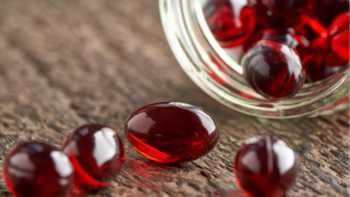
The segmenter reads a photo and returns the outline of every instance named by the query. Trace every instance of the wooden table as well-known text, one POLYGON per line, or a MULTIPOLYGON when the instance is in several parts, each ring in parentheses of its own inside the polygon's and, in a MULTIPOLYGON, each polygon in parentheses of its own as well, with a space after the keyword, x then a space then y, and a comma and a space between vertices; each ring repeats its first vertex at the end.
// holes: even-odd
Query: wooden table
MULTIPOLYGON (((153 0, 2 0, 0 10, 0 163, 9 149, 19 140, 34 139, 58 145, 62 144, 64 136, 79 125, 88 122, 95 122, 107 124, 117 129, 123 137, 127 152, 127 161, 121 173, 114 178, 111 187, 90 195, 92 196, 223 196, 231 194, 238 189, 234 182, 235 176, 232 171, 232 162, 240 143, 250 137, 267 133, 276 135, 285 140, 300 154, 301 160, 300 173, 296 184, 289 196, 295 197, 322 196, 334 197, 339 196, 346 196, 350 185, 349 152, 350 140, 349 133, 348 112, 313 119, 279 120, 268 120, 249 117, 225 108, 209 97, 193 84, 181 69, 171 53, 161 27, 158 10, 158 2, 153 0), (157 165, 146 160, 133 151, 124 136, 123 129, 124 122, 130 112, 145 104, 164 100, 181 101, 203 106, 216 120, 221 132, 221 138, 215 149, 208 155, 195 161, 175 166, 157 165)), ((0 182, 0 196, 8 196, 5 187, 0 182)))

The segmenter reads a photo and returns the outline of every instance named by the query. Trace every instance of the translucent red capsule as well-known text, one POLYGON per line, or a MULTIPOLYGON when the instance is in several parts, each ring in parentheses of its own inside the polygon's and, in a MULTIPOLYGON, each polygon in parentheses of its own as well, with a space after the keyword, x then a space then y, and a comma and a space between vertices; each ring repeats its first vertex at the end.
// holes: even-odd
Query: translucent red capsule
POLYGON ((293 49, 295 49, 299 43, 298 42, 293 35, 292 35, 286 31, 277 31, 273 29, 267 29, 263 31, 263 32, 261 40, 264 41, 264 40, 268 41, 272 41, 277 42, 281 44, 287 45, 289 47, 293 49))
POLYGON ((259 42, 245 54, 242 61, 242 65, 245 77, 247 81, 254 90, 263 96, 269 99, 279 99, 294 96, 302 87, 305 77, 301 62, 298 56, 292 48, 284 44, 270 40, 264 40, 259 42))
POLYGON ((340 14, 345 13, 350 11, 350 1, 348 0, 308 0, 314 3, 312 5, 312 9, 313 8, 312 12, 316 19, 322 24, 326 26, 328 26, 331 24, 335 17, 339 16, 340 14))
POLYGON ((311 81, 316 81, 324 79, 336 73, 342 72, 347 69, 350 59, 350 53, 349 49, 350 45, 349 36, 349 23, 350 13, 343 13, 336 17, 331 24, 327 31, 326 36, 321 36, 313 40, 311 47, 310 54, 303 59, 303 63, 307 71, 308 77, 311 81))
POLYGON ((175 163, 193 160, 209 152, 215 145, 218 139, 219 134, 213 119, 206 113, 199 108, 188 104, 173 102, 165 102, 163 103, 157 103, 148 105, 135 111, 126 122, 126 134, 129 141, 138 153, 153 161, 161 163, 175 163))
POLYGON ((209 26, 209 27, 218 41, 225 47, 231 47, 238 46, 246 42, 249 37, 253 34, 256 24, 256 15, 255 10, 252 5, 249 1, 242 3, 242 1, 236 0, 210 0, 204 9, 204 13, 209 26))
POLYGON ((331 25, 329 29, 329 34, 331 38, 331 45, 332 51, 345 61, 348 62, 350 61, 350 43, 349 38, 350 33, 349 29, 350 19, 350 13, 346 12, 336 17, 331 25))
POLYGON ((284 142, 274 137, 262 137, 251 139, 240 148, 236 156, 234 166, 238 184, 250 197, 285 197, 287 191, 293 184, 296 178, 298 161, 297 157, 293 150, 284 142))
POLYGON ((299 20, 302 13, 308 6, 309 1, 305 0, 272 0, 268 1, 264 0, 257 0, 255 5, 257 13, 258 24, 266 28, 272 28, 280 30, 284 30, 295 25, 299 20))
POLYGON ((84 189, 98 188, 109 185, 104 179, 118 172, 121 168, 124 161, 124 147, 117 133, 112 129, 104 125, 94 124, 87 124, 89 125, 84 125, 75 130, 66 140, 63 150, 69 157, 73 165, 76 172, 75 180, 74 181, 76 190, 84 192, 84 189))
POLYGON ((9 190, 14 197, 47 197, 48 195, 54 197, 65 197, 70 194, 73 178, 73 168, 69 159, 65 154, 53 146, 37 142, 27 142, 18 144, 9 154, 5 159, 3 170, 5 182, 9 190))

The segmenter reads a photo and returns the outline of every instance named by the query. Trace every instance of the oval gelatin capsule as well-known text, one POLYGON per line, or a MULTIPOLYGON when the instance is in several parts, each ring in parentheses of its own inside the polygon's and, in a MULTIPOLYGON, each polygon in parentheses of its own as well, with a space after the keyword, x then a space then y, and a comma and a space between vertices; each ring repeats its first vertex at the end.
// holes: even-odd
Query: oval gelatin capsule
POLYGON ((126 132, 128 139, 138 153, 153 161, 160 163, 175 163, 193 160, 209 152, 215 145, 218 139, 219 134, 213 119, 206 113, 199 108, 188 104, 173 102, 162 102, 148 105, 134 112, 127 121, 126 126, 126 132))

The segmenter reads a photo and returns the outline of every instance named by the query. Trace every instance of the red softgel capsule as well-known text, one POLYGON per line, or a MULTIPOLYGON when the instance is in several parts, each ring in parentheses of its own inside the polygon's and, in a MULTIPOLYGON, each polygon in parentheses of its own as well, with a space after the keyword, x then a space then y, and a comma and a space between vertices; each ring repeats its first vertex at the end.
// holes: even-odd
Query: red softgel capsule
POLYGON ((273 28, 281 30, 285 30, 291 27, 297 23, 300 17, 302 12, 306 9, 309 3, 309 0, 256 0, 255 6, 257 13, 258 25, 267 28, 273 28))
POLYGON ((218 139, 219 134, 213 119, 206 113, 199 108, 188 104, 175 102, 162 102, 148 105, 134 112, 127 121, 126 126, 126 132, 128 139, 138 153, 153 161, 160 163, 175 163, 193 160, 209 152, 215 145, 218 139))
POLYGON ((348 62, 350 61, 350 41, 349 37, 350 29, 349 31, 350 18, 350 14, 349 12, 345 12, 335 18, 329 29, 329 33, 331 38, 331 45, 332 51, 336 54, 342 59, 344 60, 344 65, 348 62))
POLYGON ((247 141, 238 151, 234 164, 235 172, 239 186, 251 197, 285 197, 287 191, 293 184, 296 178, 298 158, 292 149, 286 145, 286 143, 273 137, 269 136, 265 137, 253 138, 247 141))
POLYGON ((326 26, 330 25, 334 19, 336 17, 340 15, 338 14, 349 12, 350 10, 350 1, 348 0, 307 0, 313 3, 313 10, 312 10, 316 16, 316 17, 320 23, 326 26))
POLYGON ((349 27, 350 15, 347 11, 345 13, 338 15, 332 22, 328 29, 325 37, 320 37, 314 40, 311 45, 312 49, 308 59, 304 58, 303 62, 305 67, 307 71, 308 77, 311 81, 316 81, 324 79, 334 74, 339 73, 345 71, 348 67, 349 62, 350 58, 350 53, 349 49, 350 45, 349 36, 349 27))
POLYGON ((244 2, 237 0, 210 0, 206 5, 204 9, 204 13, 210 29, 218 41, 220 41, 221 45, 225 47, 233 47, 238 46, 246 42, 253 33, 255 29, 256 23, 255 9, 253 8, 253 4, 248 1, 244 2))
POLYGON ((26 143, 21 143, 14 148, 5 159, 3 168, 4 176, 4 180, 9 190, 14 197, 47 197, 48 195, 52 197, 65 197, 69 195, 72 184, 73 176, 73 168, 69 159, 64 153, 52 146, 43 143, 35 142, 24 142, 26 143))
POLYGON ((88 124, 80 127, 73 132, 67 139, 63 148, 65 153, 68 155, 73 165, 76 172, 75 181, 75 190, 79 192, 84 192, 85 189, 95 189, 101 187, 107 186, 109 182, 105 182, 104 179, 120 171, 121 168, 124 161, 124 147, 117 133, 112 129, 104 125, 94 124, 88 124))
POLYGON ((262 40, 246 53, 242 60, 242 65, 244 74, 247 81, 254 90, 266 98, 274 100, 294 96, 302 87, 305 78, 303 69, 299 57, 292 48, 285 44, 271 40, 262 40))

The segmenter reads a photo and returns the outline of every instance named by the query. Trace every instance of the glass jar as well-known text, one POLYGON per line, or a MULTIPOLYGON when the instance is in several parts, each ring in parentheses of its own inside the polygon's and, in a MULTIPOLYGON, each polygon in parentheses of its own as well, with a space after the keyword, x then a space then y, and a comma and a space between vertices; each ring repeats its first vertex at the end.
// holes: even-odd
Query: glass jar
POLYGON ((332 113, 349 107, 349 73, 347 68, 344 72, 335 74, 321 81, 305 84, 303 88, 296 96, 286 99, 272 101, 264 98, 255 92, 245 81, 242 68, 239 64, 232 56, 235 52, 223 48, 215 38, 208 26, 203 13, 203 7, 208 0, 160 0, 160 10, 163 26, 170 46, 178 61, 184 70, 197 85, 216 100, 233 109, 249 115, 268 118, 281 118, 312 117, 332 113))

